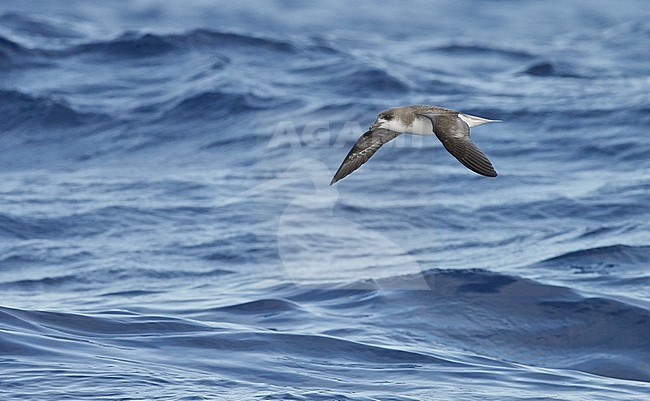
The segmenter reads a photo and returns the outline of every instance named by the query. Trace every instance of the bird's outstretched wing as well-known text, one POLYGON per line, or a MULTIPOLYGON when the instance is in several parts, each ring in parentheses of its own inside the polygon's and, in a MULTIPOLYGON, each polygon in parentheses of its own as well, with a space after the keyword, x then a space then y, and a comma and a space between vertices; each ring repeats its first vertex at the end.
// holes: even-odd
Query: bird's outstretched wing
POLYGON ((363 164, 383 145, 401 134, 402 133, 380 128, 374 130, 370 130, 366 132, 358 139, 345 158, 333 178, 330 184, 331 185, 342 179, 357 169, 363 164))
POLYGON ((428 113, 418 113, 418 115, 429 118, 432 123, 434 133, 442 143, 447 150, 467 168, 479 174, 490 177, 496 177, 497 173, 487 157, 470 139, 470 129, 468 125, 456 115, 428 113))

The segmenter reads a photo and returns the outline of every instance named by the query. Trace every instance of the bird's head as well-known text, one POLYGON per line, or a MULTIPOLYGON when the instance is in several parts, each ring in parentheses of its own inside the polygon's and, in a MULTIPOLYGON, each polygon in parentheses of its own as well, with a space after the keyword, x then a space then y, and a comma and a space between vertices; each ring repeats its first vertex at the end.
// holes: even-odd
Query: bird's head
POLYGON ((388 129, 387 124, 388 126, 392 120, 393 122, 393 120, 395 116, 393 112, 389 110, 390 111, 385 111, 379 114, 376 119, 374 123, 369 128, 371 131, 380 128, 384 128, 388 129))

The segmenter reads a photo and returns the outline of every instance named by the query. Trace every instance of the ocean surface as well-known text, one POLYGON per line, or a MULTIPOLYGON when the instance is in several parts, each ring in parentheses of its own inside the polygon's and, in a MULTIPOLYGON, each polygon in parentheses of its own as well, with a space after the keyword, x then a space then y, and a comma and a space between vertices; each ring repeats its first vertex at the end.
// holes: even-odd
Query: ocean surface
POLYGON ((650 8, 647 1, 445 1, 375 2, 223 1, 71 1, 2 0, 0 10, 0 400, 650 400, 650 8), (435 104, 504 122, 473 128, 471 137, 490 158, 500 176, 493 179, 475 175, 450 156, 435 137, 398 137, 352 175, 330 187, 329 180, 354 142, 381 110, 408 104, 435 104))

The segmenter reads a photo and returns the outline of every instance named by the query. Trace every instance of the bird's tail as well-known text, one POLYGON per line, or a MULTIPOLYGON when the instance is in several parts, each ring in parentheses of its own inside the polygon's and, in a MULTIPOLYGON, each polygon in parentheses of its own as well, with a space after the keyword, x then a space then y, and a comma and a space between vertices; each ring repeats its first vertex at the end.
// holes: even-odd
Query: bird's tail
POLYGON ((465 122, 470 127, 478 126, 483 124, 497 122, 503 122, 500 120, 493 120, 480 117, 467 114, 463 113, 459 113, 459 118, 465 122))

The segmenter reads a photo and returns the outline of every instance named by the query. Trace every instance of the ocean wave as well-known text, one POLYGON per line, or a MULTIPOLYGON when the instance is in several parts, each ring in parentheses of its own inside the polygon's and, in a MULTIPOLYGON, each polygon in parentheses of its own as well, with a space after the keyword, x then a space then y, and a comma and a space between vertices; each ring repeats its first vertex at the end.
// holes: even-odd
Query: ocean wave
POLYGON ((451 44, 447 45, 437 46, 425 50, 425 51, 449 53, 454 54, 478 56, 483 55, 495 55, 502 56, 507 58, 522 59, 522 60, 536 58, 537 56, 527 51, 501 48, 477 44, 451 44))
POLYGON ((30 54, 29 53, 28 50, 16 43, 10 40, 0 36, 0 70, 5 69, 11 66, 16 63, 22 58, 30 54))
MULTIPOLYGON (((431 287, 431 291, 400 291, 382 290, 382 280, 364 290, 354 283, 323 287, 283 285, 267 289, 270 297, 250 299, 218 306, 176 311, 177 317, 129 311, 106 310, 99 314, 0 307, 0 327, 10 333, 1 340, 6 356, 83 354, 109 358, 112 364, 157 362, 172 349, 186 356, 178 360, 182 365, 199 371, 222 372, 235 363, 241 368, 228 370, 236 380, 245 380, 248 376, 265 377, 266 383, 284 384, 289 378, 274 371, 288 363, 307 363, 308 369, 298 368, 301 376, 317 365, 334 369, 389 369, 394 373, 438 369, 451 380, 506 374, 538 375, 535 366, 543 367, 545 381, 568 380, 560 374, 565 369, 620 379, 648 381, 647 353, 650 345, 650 317, 647 310, 604 298, 585 298, 567 288, 548 285, 514 276, 474 269, 470 270, 430 270, 423 273, 431 287), (322 330, 310 325, 315 316, 325 320, 322 330), (389 330, 389 337, 377 338, 372 334, 378 330, 389 330), (350 327, 350 318, 365 324, 350 327), (269 363, 260 365, 260 357, 269 363)), ((127 290, 117 293, 103 293, 104 297, 160 297, 155 291, 127 290)), ((123 280, 121 274, 112 274, 113 280, 123 280)))
POLYGON ((190 323, 181 319, 167 318, 160 316, 153 318, 140 317, 133 315, 131 319, 123 315, 119 317, 91 316, 78 313, 55 312, 42 310, 29 310, 0 307, 0 324, 41 326, 51 333, 82 334, 86 336, 107 337, 126 337, 133 334, 144 335, 151 334, 193 332, 207 330, 206 326, 196 323, 190 323))
POLYGON ((394 76, 383 68, 365 66, 363 67, 355 67, 351 70, 347 71, 338 68, 336 75, 330 77, 322 81, 330 90, 349 95, 365 95, 381 93, 385 95, 404 93, 409 90, 409 85, 401 79, 394 76))
POLYGON ((189 254, 193 255, 198 258, 209 261, 226 261, 230 263, 238 263, 253 262, 258 260, 275 256, 276 250, 260 244, 266 244, 273 243, 277 240, 274 236, 251 233, 247 233, 213 240, 197 244, 179 244, 180 249, 189 254), (240 251, 245 248, 245 252, 240 251))
POLYGON ((628 218, 633 220, 643 213, 643 206, 632 202, 616 202, 611 200, 577 199, 561 196, 553 196, 546 200, 540 200, 494 205, 487 207, 481 207, 476 211, 487 221, 499 221, 508 220, 515 217, 528 222, 542 221, 551 218, 569 218, 578 216, 583 220, 592 219, 599 222, 611 216, 616 216, 620 219, 628 218))
POLYGON ((650 246, 630 246, 621 244, 609 246, 592 248, 576 251, 569 252, 561 255, 546 259, 538 263, 538 265, 568 267, 575 268, 580 267, 583 271, 588 270, 590 271, 617 268, 615 269, 624 269, 632 266, 641 267, 645 267, 650 260, 650 246))
POLYGON ((251 93, 244 93, 230 92, 216 89, 209 91, 204 91, 190 95, 175 101, 175 104, 164 113, 165 117, 181 121, 197 119, 221 119, 225 117, 235 118, 239 118, 238 115, 255 111, 260 111, 288 105, 294 101, 269 96, 265 97, 251 93))
MULTIPOLYGON (((419 303, 401 294, 389 295, 390 301, 411 309, 412 314, 427 322, 425 330, 431 332, 432 339, 447 344, 458 344, 465 349, 470 348, 479 354, 508 361, 540 366, 568 368, 610 377, 635 380, 650 381, 650 363, 641 363, 637 353, 648 354, 645 360, 650 360, 650 317, 648 310, 611 299, 581 296, 569 288, 544 284, 532 280, 478 269, 474 270, 431 270, 423 273, 432 290, 418 295, 419 303), (635 364, 629 364, 629 360, 636 360, 635 364), (453 327, 449 326, 449 321, 454 321, 453 327)), ((401 327, 415 327, 410 325, 408 320, 402 320, 401 327)), ((627 249, 626 257, 636 259, 639 255, 630 256, 627 249)), ((641 258, 647 253, 644 248, 641 258)))
MULTIPOLYGON (((27 327, 34 331, 45 330, 46 334, 39 335, 31 346, 39 349, 45 336, 55 340, 59 335, 75 337, 82 334, 86 338, 104 339, 108 348, 119 347, 122 339, 126 342, 137 342, 146 347, 177 347, 195 351, 203 349, 215 350, 248 352, 258 349, 264 349, 272 354, 288 356, 295 355, 300 357, 359 362, 404 364, 409 363, 442 364, 448 366, 459 366, 459 364, 425 354, 374 345, 322 335, 306 335, 265 331, 240 331, 236 333, 230 333, 199 321, 159 316, 122 315, 118 316, 103 316, 36 310, 29 310, 0 307, 0 326, 9 327, 20 327, 23 332, 27 327)), ((25 348, 30 346, 24 343, 25 348)))
POLYGON ((74 29, 72 24, 40 18, 15 12, 9 12, 0 15, 0 23, 5 27, 9 28, 14 32, 32 37, 36 36, 48 39, 80 39, 84 35, 74 29))
POLYGON ((531 65, 524 70, 522 74, 539 77, 550 77, 573 78, 584 78, 586 77, 575 72, 569 67, 565 65, 560 65, 546 61, 541 61, 543 62, 538 62, 531 65))
MULTIPOLYGON (((430 364, 471 368, 478 358, 493 366, 515 363, 559 369, 573 369, 603 376, 633 380, 650 381, 647 363, 640 362, 650 347, 650 317, 647 310, 611 299, 582 296, 567 288, 549 285, 518 277, 477 269, 464 270, 430 270, 422 273, 432 289, 428 291, 398 291, 381 289, 384 280, 395 280, 399 278, 377 280, 375 289, 371 283, 362 289, 355 283, 326 286, 279 286, 268 290, 272 297, 252 299, 211 308, 193 309, 179 313, 191 316, 191 320, 133 313, 117 316, 91 316, 74 313, 23 310, 0 307, 0 325, 38 332, 42 326, 55 333, 77 334, 99 339, 111 348, 120 344, 119 339, 139 342, 139 347, 182 348, 192 351, 244 352, 263 349, 266 356, 274 355, 334 361, 353 361, 366 364, 430 364), (377 329, 392 328, 397 317, 403 342, 405 347, 374 343, 367 333, 367 323, 377 329), (297 322, 311 322, 316 315, 328 321, 326 333, 291 333, 297 322), (352 315, 365 320, 366 324, 355 329, 345 325, 352 315), (469 355, 450 357, 448 349, 469 355)), ((109 273, 113 280, 125 281, 124 275, 142 275, 125 271, 109 273)), ((132 295, 143 298, 158 296, 156 292, 146 291, 132 295)), ((35 337, 33 346, 40 348, 42 339, 35 337)), ((218 271, 205 273, 221 275, 227 272, 218 271)), ((182 279, 181 275, 164 278, 182 279)))
POLYGON ((222 32, 204 29, 198 29, 181 36, 185 38, 191 43, 210 44, 236 46, 245 46, 255 48, 263 48, 269 50, 291 53, 297 50, 297 47, 292 43, 286 40, 275 39, 269 37, 257 36, 228 32, 222 32))
POLYGON ((215 308, 214 311, 221 311, 233 313, 262 313, 266 314, 270 313, 291 312, 301 309, 297 303, 282 299, 261 299, 259 300, 251 301, 238 304, 215 308))
POLYGON ((10 131, 18 128, 35 127, 63 128, 74 127, 107 121, 109 117, 104 114, 78 111, 63 99, 46 96, 34 96, 18 91, 0 89, 0 113, 4 116, 0 122, 0 131, 10 131))
MULTIPOLYGON (((233 271, 219 268, 214 268, 203 270, 185 271, 171 270, 158 270, 154 268, 141 268, 135 267, 122 269, 118 268, 103 268, 99 267, 92 270, 76 269, 76 273, 57 275, 45 275, 41 277, 14 279, 0 281, 0 288, 6 291, 73 291, 83 288, 93 287, 112 280, 117 280, 123 283, 137 282, 141 280, 155 280, 159 282, 172 281, 179 283, 184 281, 189 282, 196 280, 207 280, 233 274, 233 271)), ((125 296, 129 293, 134 296, 156 295, 164 291, 154 291, 139 289, 135 290, 131 289, 101 293, 102 296, 116 296, 121 295, 125 296)), ((87 263, 94 259, 88 255, 80 262, 87 263)), ((40 265, 44 261, 36 260, 32 265, 40 265)))
POLYGON ((174 51, 185 51, 200 48, 208 48, 215 49, 235 47, 241 50, 248 48, 256 50, 266 50, 284 53, 290 53, 296 50, 295 46, 289 42, 265 37, 201 29, 180 34, 162 34, 131 32, 127 32, 112 40, 100 41, 78 45, 63 52, 66 56, 97 54, 110 58, 145 58, 163 56, 174 51))
POLYGON ((95 53, 102 54, 106 56, 124 58, 138 58, 158 56, 166 54, 180 47, 173 37, 162 35, 130 33, 126 33, 114 40, 97 42, 79 45, 72 49, 65 52, 69 55, 88 54, 95 53))
POLYGON ((55 289, 59 291, 67 289, 73 289, 77 284, 88 282, 84 278, 83 282, 80 277, 74 274, 65 274, 67 275, 53 276, 49 276, 31 279, 24 279, 0 282, 0 288, 6 291, 10 290, 33 291, 50 291, 55 289))
POLYGON ((50 249, 44 251, 33 245, 29 245, 23 246, 19 245, 9 249, 4 257, 0 258, 0 264, 6 270, 14 269, 16 270, 25 268, 25 269, 44 264, 61 264, 74 263, 92 258, 93 254, 89 252, 85 251, 76 252, 68 250, 63 250, 58 248, 50 249))
MULTIPOLYGON (((126 229, 129 225, 154 223, 158 218, 157 212, 133 207, 111 206, 82 212, 77 212, 66 215, 51 217, 15 216, 7 214, 0 214, 0 231, 20 239, 34 239, 82 237, 94 236, 112 229, 126 229)), ((175 212, 183 213, 182 209, 175 212)))

